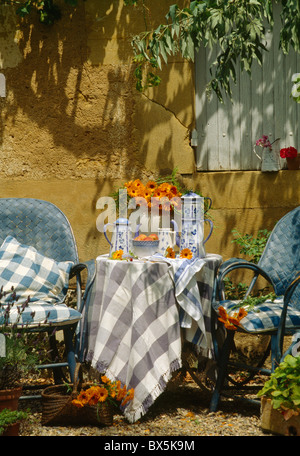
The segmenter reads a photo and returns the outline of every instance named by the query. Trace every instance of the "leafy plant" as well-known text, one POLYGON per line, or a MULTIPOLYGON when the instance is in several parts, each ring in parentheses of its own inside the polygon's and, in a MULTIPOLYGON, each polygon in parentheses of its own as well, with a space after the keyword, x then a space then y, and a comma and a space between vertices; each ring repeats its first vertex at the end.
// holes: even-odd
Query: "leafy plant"
POLYGON ((262 389, 258 393, 258 397, 263 397, 270 398, 274 409, 279 409, 283 411, 290 410, 300 413, 300 356, 294 357, 288 354, 271 375, 269 380, 264 385, 262 389))
POLYGON ((248 287, 247 284, 240 282, 239 283, 235 285, 230 277, 225 277, 223 282, 225 287, 226 298, 230 300, 240 300, 244 297, 248 287))
MULTIPOLYGON (((10 293, 9 301, 4 304, 0 304, 0 332, 5 336, 5 356, 0 357, 0 389, 5 389, 12 388, 18 385, 22 376, 28 372, 34 370, 38 360, 37 354, 31 345, 27 343, 27 340, 22 333, 18 325, 20 321, 22 313, 28 303, 26 302, 20 306, 17 306, 17 300, 15 291, 12 289, 10 293), (10 316, 11 310, 15 305, 18 315, 17 321, 13 324, 10 323, 10 316)), ((1 289, 0 295, 0 299, 8 294, 1 289)))
MULTIPOLYGON (((257 290, 256 296, 249 295, 246 299, 243 299, 248 288, 247 284, 240 282, 236 285, 233 282, 231 278, 227 276, 224 280, 226 298, 232 300, 238 300, 242 301, 235 307, 247 306, 247 310, 252 310, 259 304, 267 300, 274 300, 275 296, 274 292, 266 294, 267 289, 266 287, 260 290, 257 290)), ((231 231, 236 238, 231 242, 238 244, 240 247, 240 253, 247 256, 251 262, 257 264, 263 252, 271 232, 266 229, 260 230, 258 232, 257 237, 248 234, 242 235, 235 229, 231 231)))
POLYGON ((240 253, 244 254, 249 257, 251 262, 257 264, 261 256, 266 245, 268 239, 271 233, 271 232, 266 229, 260 230, 258 231, 257 238, 249 234, 241 235, 236 229, 232 229, 232 234, 237 237, 231 242, 238 244, 240 247, 240 253))
POLYGON ((28 413, 24 411, 17 411, 7 409, 3 409, 0 413, 0 436, 1 436, 8 426, 9 426, 16 423, 26 419, 28 417, 28 413))

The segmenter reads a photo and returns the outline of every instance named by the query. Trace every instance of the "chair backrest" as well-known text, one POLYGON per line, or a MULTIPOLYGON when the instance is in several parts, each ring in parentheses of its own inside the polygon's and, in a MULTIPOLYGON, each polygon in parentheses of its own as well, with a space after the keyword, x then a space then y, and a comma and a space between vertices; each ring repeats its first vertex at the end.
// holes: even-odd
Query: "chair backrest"
POLYGON ((294 278, 296 274, 300 272, 300 206, 288 213, 277 222, 269 238, 263 253, 258 264, 261 268, 265 270, 271 278, 274 285, 275 291, 278 296, 283 295, 288 285, 294 278))
POLYGON ((49 202, 37 199, 27 198, 0 198, 0 246, 8 235, 12 235, 21 243, 35 247, 42 254, 57 261, 73 261, 75 264, 79 262, 77 248, 72 229, 68 220, 58 207, 49 202))

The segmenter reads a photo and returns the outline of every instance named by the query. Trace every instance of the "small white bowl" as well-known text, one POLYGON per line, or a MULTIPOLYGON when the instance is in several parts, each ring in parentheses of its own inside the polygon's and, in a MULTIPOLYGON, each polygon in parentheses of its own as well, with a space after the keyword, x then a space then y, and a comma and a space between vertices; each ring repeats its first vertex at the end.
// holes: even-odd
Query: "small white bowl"
POLYGON ((154 254, 158 251, 159 241, 160 240, 146 241, 132 240, 133 246, 133 253, 138 257, 143 257, 150 256, 154 254))

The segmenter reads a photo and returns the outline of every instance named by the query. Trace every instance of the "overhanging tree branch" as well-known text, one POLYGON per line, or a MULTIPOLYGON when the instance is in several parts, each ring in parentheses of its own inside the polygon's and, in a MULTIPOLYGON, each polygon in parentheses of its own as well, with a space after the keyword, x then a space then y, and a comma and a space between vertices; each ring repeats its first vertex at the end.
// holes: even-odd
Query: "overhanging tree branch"
MULTIPOLYGON (((162 63, 168 63, 169 56, 179 54, 185 59, 193 61, 195 53, 201 46, 215 47, 217 51, 217 58, 210 67, 211 79, 206 89, 209 94, 213 90, 221 101, 223 100, 222 91, 231 96, 231 85, 236 79, 236 66, 238 61, 242 71, 250 73, 252 65, 255 60, 261 65, 263 57, 263 52, 267 50, 265 44, 265 24, 273 28, 273 0, 204 0, 191 2, 189 7, 181 9, 175 4, 171 5, 166 16, 166 23, 160 25, 154 30, 144 32, 134 37, 132 41, 136 66, 137 89, 141 91, 150 86, 157 86, 162 81, 156 72, 162 68, 162 63)), ((291 45, 298 53, 300 49, 300 13, 299 0, 284 0, 275 2, 283 4, 281 14, 282 26, 280 36, 280 45, 283 52, 287 53, 291 45)), ((124 0, 126 4, 137 4, 138 0, 124 0)))

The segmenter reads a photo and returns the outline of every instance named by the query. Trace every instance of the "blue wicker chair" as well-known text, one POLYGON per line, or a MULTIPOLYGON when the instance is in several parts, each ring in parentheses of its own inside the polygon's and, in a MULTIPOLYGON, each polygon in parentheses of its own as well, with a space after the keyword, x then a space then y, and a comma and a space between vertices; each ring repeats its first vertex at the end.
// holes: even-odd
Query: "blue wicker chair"
MULTIPOLYGON (((24 305, 22 313, 17 323, 23 331, 44 331, 48 333, 53 363, 37 366, 41 368, 52 368, 56 384, 66 380, 62 367, 69 367, 70 378, 73 383, 76 360, 76 349, 75 334, 78 329, 84 304, 84 297, 82 293, 81 273, 90 263, 79 263, 77 248, 71 226, 65 215, 56 206, 49 202, 30 198, 2 198, 0 204, 0 284, 4 289, 12 283, 16 294, 19 298, 17 304, 22 303, 22 289, 25 294, 29 288, 30 297, 28 305, 24 305), (55 334, 59 330, 63 330, 66 360, 57 362, 58 353, 55 334), (69 306, 64 303, 70 281, 72 277, 76 286, 77 306, 69 306), (37 276, 41 280, 45 280, 40 289, 36 282, 32 285, 37 276), (19 273, 20 262, 26 281, 19 273), (51 266, 51 270, 45 279, 45 270, 51 266), (29 265, 26 261, 30 263, 27 274, 25 267, 29 265), (43 278, 39 277, 42 273, 43 267, 43 278)), ((9 322, 14 324, 12 311, 9 322)))
POLYGON ((296 343, 300 328, 300 264, 300 206, 287 214, 276 224, 269 238, 258 264, 254 264, 243 259, 233 258, 223 263, 218 272, 214 287, 213 307, 214 313, 213 329, 216 329, 221 305, 229 315, 236 306, 237 302, 226 299, 224 289, 224 278, 233 271, 247 269, 253 272, 253 278, 246 293, 246 297, 250 295, 259 276, 263 277, 270 284, 270 291, 274 291, 276 299, 259 304, 244 317, 240 321, 237 331, 225 330, 225 339, 220 345, 214 331, 214 342, 217 367, 217 378, 210 405, 210 411, 217 411, 220 397, 232 380, 228 374, 231 368, 247 370, 251 372, 245 381, 241 383, 243 385, 258 371, 268 375, 273 371, 287 353, 292 353, 296 343), (236 332, 241 332, 250 335, 256 335, 261 334, 270 336, 270 343, 266 352, 256 367, 242 365, 232 362, 230 355, 235 346, 234 337, 236 332), (293 335, 293 341, 286 353, 282 353, 284 335, 293 335), (271 369, 263 369, 265 361, 271 352, 271 369))

